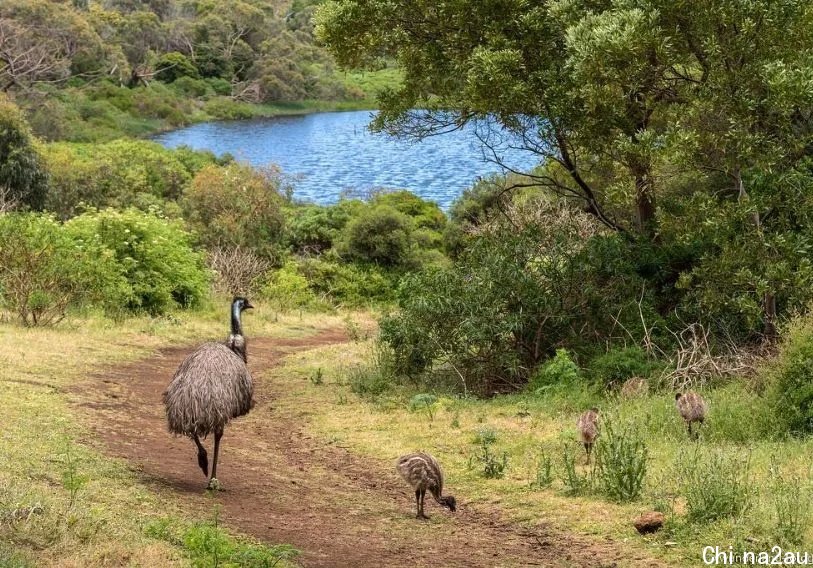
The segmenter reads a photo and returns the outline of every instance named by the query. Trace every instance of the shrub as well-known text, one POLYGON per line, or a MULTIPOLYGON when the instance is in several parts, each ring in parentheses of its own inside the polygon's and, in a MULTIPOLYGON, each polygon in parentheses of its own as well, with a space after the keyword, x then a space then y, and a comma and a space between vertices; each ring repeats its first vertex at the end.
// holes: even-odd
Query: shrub
POLYGON ((415 395, 410 399, 409 406, 409 410, 412 412, 418 412, 420 411, 425 413, 431 422, 433 421, 435 408, 438 401, 437 396, 427 393, 420 393, 415 395))
POLYGON ((435 232, 439 238, 440 232, 445 228, 446 218, 439 206, 434 202, 425 200, 411 192, 406 190, 377 192, 370 201, 371 206, 387 206, 411 218, 414 224, 415 228, 435 232))
POLYGON ((167 83, 171 83, 182 77, 187 77, 195 79, 200 77, 198 70, 192 62, 184 55, 178 52, 170 52, 161 55, 155 62, 154 66, 157 70, 155 74, 155 79, 167 83))
POLYGON ((648 377, 659 365, 651 360, 645 351, 638 346, 612 349, 592 359, 589 365, 589 374, 592 379, 607 386, 619 386, 628 379, 634 377, 648 377))
POLYGON ((602 425, 602 433, 596 448, 596 477, 605 495, 614 500, 621 502, 632 501, 640 495, 646 474, 649 455, 643 434, 630 423, 619 429, 610 419, 604 418, 602 425))
POLYGON ((740 515, 748 508, 750 500, 750 460, 746 457, 725 453, 721 451, 704 451, 698 448, 680 453, 678 457, 677 474, 681 492, 686 501, 687 518, 692 523, 707 523, 720 519, 740 515))
POLYGON ((482 476, 488 479, 494 479, 501 478, 505 475, 508 465, 507 453, 503 452, 501 456, 496 452, 491 449, 491 444, 482 441, 479 446, 469 458, 469 469, 479 468, 482 476))
POLYGON ((299 274, 295 263, 289 262, 279 269, 271 273, 268 279, 259 291, 261 297, 279 309, 283 310, 308 307, 313 308, 327 305, 310 289, 308 281, 305 277, 299 274))
POLYGON ((390 267, 406 265, 411 261, 411 243, 412 223, 409 217, 388 206, 378 205, 365 210, 350 221, 344 229, 342 252, 352 259, 390 267))
POLYGON ((188 148, 178 152, 166 149, 156 143, 143 141, 119 140, 104 144, 51 144, 46 148, 45 159, 50 175, 50 188, 46 205, 47 209, 56 213, 61 219, 66 219, 78 213, 79 204, 89 207, 126 207, 135 205, 144 194, 163 200, 175 200, 179 198, 191 181, 193 172, 203 162, 215 159, 212 155, 203 153, 195 160, 191 159, 188 148))
POLYGON ((278 261, 279 250, 284 224, 282 209, 284 198, 281 192, 285 186, 279 172, 272 170, 258 170, 243 164, 234 163, 224 166, 207 166, 197 173, 185 195, 183 203, 189 224, 207 247, 244 247, 263 257, 278 261))
POLYGON ((29 128, 17 106, 12 103, 5 94, 0 93, 0 181, 0 189, 10 190, 10 199, 21 205, 37 210, 44 206, 47 190, 47 174, 29 128))
POLYGON ((342 228, 346 225, 352 214, 350 205, 345 201, 333 206, 309 205, 300 205, 286 211, 286 238, 289 245, 297 254, 320 254, 331 248, 338 239, 342 228))
POLYGON ((564 444, 562 451, 562 481, 565 487, 565 493, 571 496, 583 495, 591 490, 592 482, 592 478, 589 472, 585 473, 580 473, 576 467, 577 456, 581 455, 580 448, 573 444, 564 444))
POLYGON ((394 386, 395 382, 392 371, 391 354, 380 346, 375 346, 369 358, 370 363, 353 369, 349 372, 349 382, 351 390, 358 395, 375 397, 380 395, 394 386))
POLYGON ((270 263, 266 260, 259 257, 251 251, 238 246, 229 248, 216 248, 208 252, 207 264, 215 276, 215 289, 227 295, 236 296, 249 296, 254 294, 259 280, 270 269, 270 263))
POLYGON ((87 213, 73 219, 66 225, 69 232, 81 245, 111 251, 113 256, 123 269, 123 273, 130 288, 127 300, 120 308, 129 311, 144 311, 154 314, 161 314, 174 307, 186 308, 198 305, 208 290, 208 275, 201 255, 191 248, 191 235, 185 231, 179 223, 130 209, 123 211, 108 210, 87 213))
POLYGON ((53 218, 45 215, 8 213, 0 216, 0 299, 5 307, 13 311, 25 325, 52 325, 63 319, 68 308, 95 299, 107 302, 115 302, 125 298, 128 290, 119 266, 108 251, 94 243, 88 245, 76 240, 53 218))
POLYGON ((532 391, 536 391, 560 384, 575 385, 583 381, 581 371, 565 349, 557 349, 555 356, 538 368, 529 381, 528 388, 532 391))
POLYGON ((360 266, 335 263, 320 259, 302 259, 297 265, 298 274, 304 276, 310 289, 317 297, 333 301, 334 303, 350 307, 367 306, 377 303, 386 302, 392 299, 395 286, 393 281, 394 277, 383 269, 373 265, 367 266, 360 266))
POLYGON ((553 481, 553 463, 551 458, 543 449, 537 458, 534 475, 534 476, 529 486, 533 489, 543 489, 549 487, 553 481))
MULTIPOLYGON (((589 236, 593 226, 581 214, 562 208, 549 208, 537 214, 540 218, 519 229, 500 225, 482 230, 452 266, 436 266, 403 277, 398 290, 398 313, 384 318, 380 323, 382 340, 393 348, 400 373, 430 381, 445 380, 444 371, 452 368, 464 390, 488 395, 524 387, 538 366, 564 345, 576 352, 590 344, 612 337, 619 322, 634 334, 640 332, 641 322, 634 290, 640 290, 639 280, 626 255, 627 245, 615 237, 589 236)), ((644 302, 644 310, 648 315, 652 309, 644 302)))
POLYGON ((797 434, 808 434, 813 432, 813 318, 803 318, 794 322, 788 331, 780 351, 768 372, 772 383, 769 395, 776 415, 780 420, 784 429, 789 432, 797 434))

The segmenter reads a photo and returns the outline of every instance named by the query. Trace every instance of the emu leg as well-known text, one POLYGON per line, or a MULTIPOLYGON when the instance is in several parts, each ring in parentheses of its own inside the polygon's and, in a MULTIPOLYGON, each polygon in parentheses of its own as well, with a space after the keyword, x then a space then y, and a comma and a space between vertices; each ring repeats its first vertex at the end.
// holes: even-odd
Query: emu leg
POLYGON ((429 519, 429 518, 424 512, 424 508, 425 496, 426 490, 421 488, 420 493, 420 509, 419 518, 424 519, 429 519))
POLYGON ((214 443, 214 451, 211 476, 209 482, 209 488, 212 489, 217 485, 216 479, 216 472, 219 454, 220 441, 223 434, 223 430, 219 430, 215 432, 214 443))
POLYGON ((421 509, 420 494, 420 490, 416 488, 415 492, 416 504, 416 518, 421 518, 421 509))
POLYGON ((588 442, 584 442, 584 446, 586 451, 587 459, 587 464, 591 463, 590 462, 590 458, 592 449, 592 443, 588 442))
POLYGON ((198 464, 205 476, 208 476, 208 456, 206 450, 202 444, 197 434, 193 434, 193 439, 198 449, 198 464))

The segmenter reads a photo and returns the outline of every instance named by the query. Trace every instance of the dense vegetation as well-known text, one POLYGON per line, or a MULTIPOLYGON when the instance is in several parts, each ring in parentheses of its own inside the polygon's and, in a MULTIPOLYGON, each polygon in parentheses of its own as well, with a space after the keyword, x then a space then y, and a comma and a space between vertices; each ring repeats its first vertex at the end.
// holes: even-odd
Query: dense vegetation
POLYGON ((813 10, 808 2, 708 2, 701 7, 655 0, 630 4, 607 2, 496 3, 441 2, 416 8, 412 3, 335 0, 318 10, 317 34, 343 65, 362 67, 384 58, 394 58, 405 74, 402 85, 383 94, 376 128, 419 137, 474 121, 498 157, 501 144, 518 144, 537 154, 544 163, 534 172, 498 187, 491 200, 485 191, 474 192, 451 210, 469 229, 460 233, 455 266, 416 276, 400 297, 400 312, 385 322, 383 338, 395 351, 397 369, 413 376, 434 370, 464 377, 490 391, 492 383, 522 385, 541 361, 566 346, 584 363, 602 349, 642 344, 653 354, 673 352, 679 345, 681 329, 702 324, 710 333, 711 348, 774 340, 781 319, 805 309, 813 298, 813 259, 810 244, 813 185, 813 68, 809 56, 813 41, 813 10), (494 116, 510 133, 507 140, 489 129, 485 117, 494 116), (488 33, 459 33, 460 28, 488 33), (436 30, 428 42, 425 29, 436 30))
MULTIPOLYGON (((225 11, 218 2, 204 0, 128 1, 89 1, 28 0, 0 4, 0 90, 16 95, 37 135, 48 140, 94 141, 147 133, 154 130, 212 118, 235 119, 319 107, 311 101, 343 101, 369 107, 369 99, 381 83, 369 76, 338 74, 330 57, 313 42, 311 19, 316 0, 299 0, 289 3, 266 0, 233 1, 225 11)), ((384 69, 379 75, 391 81, 394 71, 384 69)))

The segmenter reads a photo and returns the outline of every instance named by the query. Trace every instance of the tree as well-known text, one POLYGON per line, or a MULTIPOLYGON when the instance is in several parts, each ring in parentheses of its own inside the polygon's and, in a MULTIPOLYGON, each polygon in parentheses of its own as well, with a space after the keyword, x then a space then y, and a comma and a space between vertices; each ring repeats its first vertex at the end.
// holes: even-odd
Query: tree
MULTIPOLYGON (((701 4, 655 0, 623 2, 577 0, 530 3, 522 0, 411 2, 404 0, 332 0, 318 9, 316 33, 343 67, 361 67, 383 57, 395 58, 405 74, 402 84, 379 97, 382 110, 372 126, 402 135, 422 137, 473 122, 498 163, 501 147, 509 143, 537 154, 546 165, 518 185, 534 185, 576 202, 606 226, 630 239, 641 239, 660 249, 675 244, 664 240, 664 222, 691 232, 696 215, 685 207, 691 194, 701 193, 728 215, 719 221, 751 232, 755 241, 771 242, 763 217, 775 208, 756 210, 745 180, 762 171, 794 168, 813 149, 813 64, 808 55, 813 47, 813 5, 803 0, 712 0, 701 4), (750 228, 738 225, 738 214, 726 205, 731 201, 752 210, 750 228), (492 129, 493 119, 505 130, 492 129)), ((768 277, 760 287, 764 332, 771 335, 776 315, 775 293, 768 277)), ((780 209, 795 205, 771 200, 780 209)))
POLYGON ((4 201, 11 202, 34 209, 42 209, 47 193, 47 174, 33 140, 30 130, 19 109, 4 95, 0 95, 0 190, 4 197, 4 201))

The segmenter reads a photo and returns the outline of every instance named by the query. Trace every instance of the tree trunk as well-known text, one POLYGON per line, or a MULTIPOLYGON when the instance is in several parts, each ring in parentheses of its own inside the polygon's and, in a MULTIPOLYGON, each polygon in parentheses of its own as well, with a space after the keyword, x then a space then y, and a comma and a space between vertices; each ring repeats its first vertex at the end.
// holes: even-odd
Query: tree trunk
MULTIPOLYGON (((773 290, 769 290, 765 292, 762 300, 763 322, 763 336, 766 341, 772 342, 777 338, 776 319, 776 299, 773 290)), ((738 196, 738 200, 742 201, 748 198, 748 194, 743 181, 740 168, 738 166, 734 171, 735 182, 737 187, 738 196)), ((762 232, 760 215, 758 211, 754 211, 751 216, 753 225, 757 232, 758 237, 760 241, 764 240, 764 236, 762 232)))
POLYGON ((631 170, 635 180, 635 190, 636 224, 639 234, 651 240, 655 238, 655 220, 656 208, 655 204, 653 182, 651 174, 651 165, 637 159, 633 161, 631 170))

